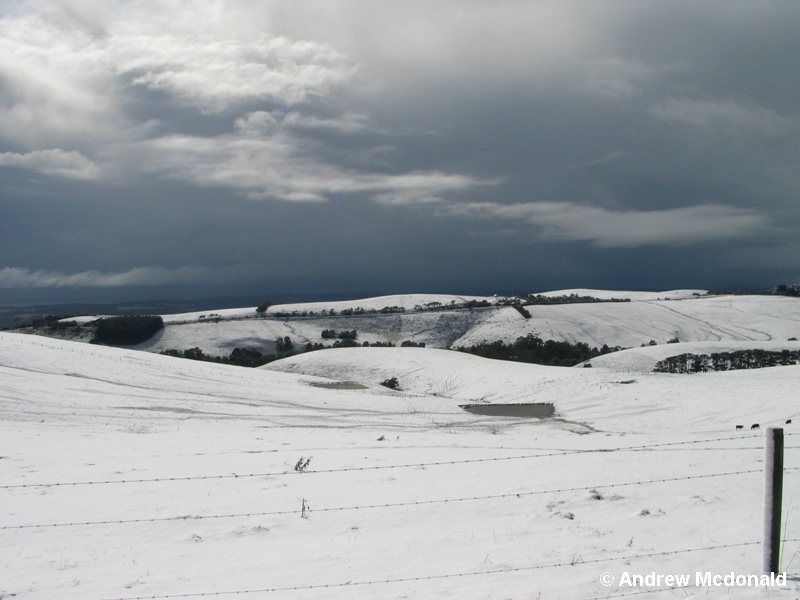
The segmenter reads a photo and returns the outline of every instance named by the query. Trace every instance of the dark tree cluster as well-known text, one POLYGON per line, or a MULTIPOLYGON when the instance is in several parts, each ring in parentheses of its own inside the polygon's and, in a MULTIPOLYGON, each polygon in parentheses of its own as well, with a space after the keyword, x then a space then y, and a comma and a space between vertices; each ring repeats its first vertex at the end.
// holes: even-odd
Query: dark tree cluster
POLYGON ((391 306, 387 306, 380 309, 380 313, 382 314, 401 313, 405 312, 405 307, 391 306))
POLYGON ((218 356, 206 355, 201 348, 197 347, 181 351, 173 349, 165 350, 160 354, 174 357, 207 362, 211 362, 253 368, 261 366, 279 358, 273 354, 264 354, 255 349, 247 348, 235 348, 229 356, 218 356))
POLYGON ((573 293, 568 295, 554 296, 546 296, 539 294, 535 295, 529 294, 520 294, 516 297, 523 300, 525 305, 553 305, 583 303, 609 303, 630 302, 630 298, 608 298, 608 299, 589 296, 580 296, 577 294, 573 293))
POLYGON ((513 306, 513 308, 517 310, 525 319, 530 319, 531 315, 529 311, 524 308, 521 304, 515 303, 511 305, 513 306))
POLYGON ((687 353, 667 358, 657 362, 654 368, 654 372, 679 374, 764 368, 766 367, 795 365, 800 363, 800 351, 794 350, 771 351, 755 349, 730 352, 725 352, 699 355, 687 353))
POLYGON ((794 297, 800 297, 800 283, 796 283, 794 284, 778 284, 775 288, 773 292, 774 295, 778 295, 794 297))
POLYGON ((385 380, 379 385, 395 390, 399 389, 399 382, 396 376, 385 380))
POLYGON ((386 306, 379 310, 375 309, 365 309, 362 307, 352 308, 348 308, 341 310, 340 314, 344 316, 353 316, 373 314, 379 314, 400 313, 405 311, 405 307, 400 307, 394 306, 390 307, 386 306))
POLYGON ((322 331, 321 336, 324 339, 356 340, 358 336, 357 330, 353 329, 353 330, 337 332, 332 329, 326 329, 322 331))
POLYGON ((478 301, 473 299, 466 302, 464 306, 469 309, 478 308, 486 308, 492 306, 486 299, 478 301))
POLYGON ((474 354, 487 358, 555 366, 572 366, 600 355, 621 350, 620 346, 611 348, 605 345, 599 350, 581 342, 573 343, 563 341, 549 340, 545 341, 531 333, 524 337, 518 337, 515 342, 507 344, 502 341, 486 342, 468 347, 458 347, 457 350, 474 354))
POLYGON ((291 338, 287 336, 283 337, 277 337, 275 341, 277 351, 282 354, 291 353, 294 347, 291 338))
POLYGON ((165 326, 160 316, 119 316, 100 319, 97 323, 92 343, 111 345, 135 345, 146 341, 165 326))
POLYGON ((353 347, 394 347, 394 344, 387 342, 373 342, 365 341, 359 345, 355 340, 347 339, 342 340, 337 340, 331 345, 326 345, 319 343, 309 343, 304 346, 304 351, 311 351, 328 349, 332 348, 353 347))
POLYGON ((426 346, 425 342, 415 342, 410 340, 406 340, 401 343, 401 347, 412 347, 425 348, 426 346))

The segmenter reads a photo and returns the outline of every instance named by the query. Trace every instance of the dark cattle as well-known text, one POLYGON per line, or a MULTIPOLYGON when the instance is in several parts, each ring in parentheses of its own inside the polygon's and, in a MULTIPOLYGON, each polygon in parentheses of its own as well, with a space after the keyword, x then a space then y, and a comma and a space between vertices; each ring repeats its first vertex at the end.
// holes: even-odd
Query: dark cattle
POLYGON ((736 430, 742 430, 744 427, 744 425, 737 425, 735 426, 736 430))
POLYGON ((785 421, 785 424, 790 424, 792 423, 792 419, 789 419, 785 421))
POLYGON ((751 430, 756 429, 760 429, 760 424, 756 423, 754 424, 752 424, 750 428, 751 430))

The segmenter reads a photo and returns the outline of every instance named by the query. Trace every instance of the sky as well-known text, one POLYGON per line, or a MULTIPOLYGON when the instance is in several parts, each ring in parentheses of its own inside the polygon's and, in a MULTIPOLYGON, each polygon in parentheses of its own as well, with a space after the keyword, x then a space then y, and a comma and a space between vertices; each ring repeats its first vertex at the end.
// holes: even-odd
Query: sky
POLYGON ((0 304, 237 295, 436 292, 481 294, 533 292, 580 287, 611 289, 760 289, 800 281, 800 35, 800 3, 791 1, 627 2, 426 0, 421 2, 313 1, 4 0, 0 5, 0 304))

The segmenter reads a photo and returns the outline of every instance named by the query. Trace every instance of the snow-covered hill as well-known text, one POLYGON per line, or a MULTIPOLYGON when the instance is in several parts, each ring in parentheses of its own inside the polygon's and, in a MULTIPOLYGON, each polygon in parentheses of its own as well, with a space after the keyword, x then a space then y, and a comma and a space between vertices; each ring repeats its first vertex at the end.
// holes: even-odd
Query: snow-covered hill
POLYGON ((735 429, 736 424, 778 425, 800 412, 793 402, 791 388, 800 372, 800 366, 702 375, 669 375, 638 372, 622 360, 617 365, 609 359, 609 368, 596 367, 591 369, 552 367, 491 360, 452 351, 410 348, 347 348, 298 355, 267 364, 260 369, 322 377, 374 387, 389 378, 396 377, 402 390, 412 394, 452 399, 456 403, 553 403, 559 425, 573 431, 640 432, 656 427, 662 432, 715 434, 735 429), (758 390, 759 385, 782 391, 777 395, 785 400, 772 407, 758 390), (697 401, 708 387, 713 387, 721 401, 697 401))
POLYGON ((790 573, 786 588, 696 586, 695 573, 760 575, 763 436, 748 425, 777 425, 796 415, 800 366, 686 376, 628 373, 609 368, 563 369, 491 361, 465 354, 425 348, 358 348, 309 353, 252 370, 17 334, 0 333, 0 598, 119 599, 217 597, 288 598, 611 598, 644 593, 649 597, 784 598, 798 594, 800 489, 794 469, 798 462, 791 423, 787 426, 784 568, 790 573), (457 407, 463 402, 552 401, 557 415, 549 419, 474 416, 457 407), (623 575, 685 574, 689 585, 618 586, 623 575), (320 387, 335 380, 360 381, 367 389, 320 387), (391 391, 375 383, 395 375, 403 390, 391 391), (610 587, 600 582, 604 572, 616 578, 610 587))
POLYGON ((276 351, 275 339, 289 337, 297 348, 309 343, 331 345, 331 340, 321 337, 324 330, 357 331, 359 344, 390 343, 398 346, 407 340, 431 348, 448 348, 497 341, 512 342, 519 337, 532 334, 544 339, 587 343, 594 348, 600 346, 635 348, 652 341, 661 344, 676 338, 681 342, 773 341, 781 342, 800 337, 800 299, 775 296, 708 296, 699 290, 678 290, 659 293, 576 289, 546 293, 542 296, 587 296, 628 301, 527 306, 532 318, 526 319, 514 307, 498 305, 502 298, 437 295, 414 295, 390 296, 349 301, 272 306, 262 318, 253 307, 164 316, 166 328, 135 349, 157 352, 198 347, 209 355, 228 355, 235 347, 252 348, 268 354, 276 351), (485 302, 489 307, 459 308, 469 301, 485 302), (389 306, 403 311, 380 313, 389 306))
MULTIPOLYGON (((652 372, 656 364, 664 359, 682 354, 707 355, 714 353, 731 352, 751 350, 762 350, 774 352, 779 352, 783 350, 800 351, 800 341, 738 341, 722 340, 718 341, 690 342, 632 348, 596 357, 588 361, 593 367, 603 367, 612 369, 616 371, 625 371, 635 373, 645 373, 652 372)), ((577 368, 584 367, 580 363, 577 368)))
POLYGON ((677 337, 682 342, 705 341, 767 341, 772 340, 785 341, 791 337, 800 338, 800 299, 775 296, 719 296, 715 297, 696 297, 678 300, 652 300, 638 299, 626 302, 550 305, 526 307, 533 318, 521 322, 510 312, 499 312, 473 328, 463 337, 455 341, 454 345, 468 346, 483 341, 513 341, 516 337, 532 333, 542 338, 586 343, 599 347, 605 344, 609 346, 635 347, 652 340, 660 344, 677 337))

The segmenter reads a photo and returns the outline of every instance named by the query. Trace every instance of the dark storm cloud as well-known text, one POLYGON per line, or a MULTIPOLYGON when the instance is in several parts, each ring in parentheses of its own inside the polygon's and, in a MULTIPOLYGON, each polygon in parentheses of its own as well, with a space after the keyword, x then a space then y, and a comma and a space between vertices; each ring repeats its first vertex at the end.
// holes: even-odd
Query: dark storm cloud
POLYGON ((399 291, 516 288, 584 286, 715 287, 745 276, 744 286, 800 279, 798 243, 800 172, 800 82, 794 74, 800 53, 798 4, 782 2, 455 2, 212 2, 203 8, 172 2, 30 1, 13 3, 0 11, 0 210, 3 231, 0 289, 118 288, 229 282, 230 288, 251 292, 255 286, 399 291))

